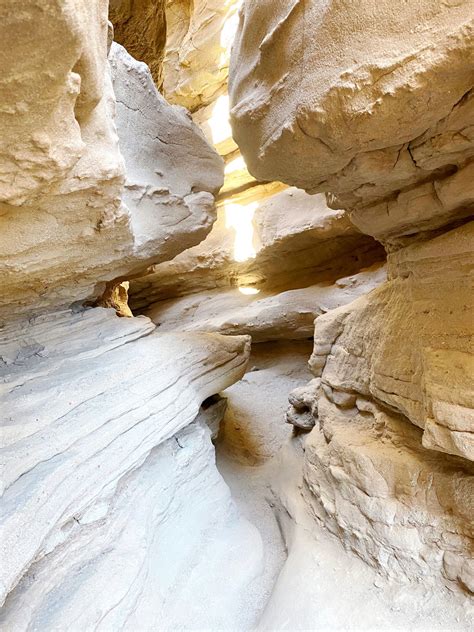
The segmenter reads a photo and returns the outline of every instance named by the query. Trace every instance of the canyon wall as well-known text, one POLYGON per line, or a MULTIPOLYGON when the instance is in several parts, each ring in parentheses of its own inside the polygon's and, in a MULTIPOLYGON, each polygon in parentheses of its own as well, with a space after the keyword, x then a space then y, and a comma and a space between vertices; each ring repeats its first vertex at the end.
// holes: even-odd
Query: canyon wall
POLYGON ((56 2, 46 11, 41 2, 24 2, 24 11, 13 11, 11 2, 1 7, 6 42, 2 63, 2 124, 1 203, 2 207, 1 268, 4 281, 0 310, 8 313, 67 306, 76 301, 98 297, 109 280, 136 274, 154 262, 174 257, 178 252, 201 241, 210 230, 215 218, 214 196, 222 184, 222 162, 182 109, 169 106, 156 90, 146 66, 135 61, 117 44, 112 45, 110 70, 107 60, 107 2, 56 2), (32 54, 26 54, 21 44, 24 32, 31 32, 32 54), (193 163, 193 170, 186 168, 186 159, 193 163))
POLYGON ((377 290, 316 318, 314 350, 309 364, 316 380, 290 397, 289 422, 310 430, 304 454, 304 497, 314 516, 362 558, 388 575, 435 581, 440 575, 473 592, 472 517, 474 492, 473 343, 473 248, 474 168, 472 2, 440 3, 371 2, 347 3, 314 1, 263 2, 244 4, 234 46, 230 76, 231 117, 234 136, 254 177, 279 180, 313 193, 325 192, 329 207, 345 209, 353 224, 382 243, 388 252, 388 279, 377 290))
POLYGON ((216 216, 214 200, 223 180, 223 163, 183 108, 169 105, 157 91, 147 66, 131 57, 119 44, 111 43, 106 0, 4 1, 0 8, 1 55, 0 262, 2 276, 0 353, 2 438, 1 626, 10 630, 162 628, 164 622, 185 625, 189 616, 203 628, 220 628, 253 615, 243 610, 262 565, 261 535, 238 511, 216 467, 210 432, 200 405, 242 377, 249 354, 249 338, 187 333, 159 334, 149 318, 117 318, 113 310, 92 306, 121 282, 198 243, 210 232, 216 216), (223 584, 227 597, 211 610, 207 607, 214 585, 223 584), (237 569, 244 556, 248 563, 230 577, 224 571, 226 564, 237 569), (205 572, 210 583, 200 581, 205 572))

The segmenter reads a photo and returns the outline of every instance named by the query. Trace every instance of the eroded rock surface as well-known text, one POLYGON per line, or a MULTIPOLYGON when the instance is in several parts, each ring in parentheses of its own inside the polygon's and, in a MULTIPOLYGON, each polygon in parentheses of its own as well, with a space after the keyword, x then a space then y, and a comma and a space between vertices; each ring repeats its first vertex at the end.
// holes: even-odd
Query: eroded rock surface
POLYGON ((391 192, 427 179, 436 169, 461 164, 472 155, 472 39, 473 17, 471 0, 439 5, 426 0, 408 5, 402 0, 354 3, 342 6, 337 1, 265 0, 244 5, 233 51, 230 78, 231 113, 235 138, 254 176, 264 180, 277 179, 310 191, 330 191, 341 195, 347 205, 366 204, 391 192))
POLYGON ((357 297, 366 294, 383 282, 386 276, 384 266, 374 265, 373 267, 352 276, 338 279, 333 283, 328 282, 278 293, 264 292, 257 295, 242 295, 236 288, 230 289, 219 288, 208 292, 200 292, 155 303, 146 313, 159 327, 161 331, 208 331, 229 334, 250 334, 254 343, 282 339, 289 340, 308 339, 313 337, 314 329, 314 321, 316 317, 351 301, 357 297))
POLYGON ((340 3, 335 0, 261 0, 243 5, 233 57, 230 92, 235 141, 229 135, 226 86, 230 45, 240 2, 111 0, 116 36, 130 51, 111 41, 106 0, 7 0, 0 9, 4 52, 0 60, 0 207, 2 280, 0 362, 3 421, 2 445, 1 620, 7 630, 94 629, 255 629, 262 610, 261 629, 358 626, 365 616, 375 627, 395 627, 398 603, 408 610, 401 628, 456 629, 469 619, 466 593, 474 590, 472 558, 473 472, 472 254, 473 162, 472 0, 340 3), (212 439, 242 468, 255 468, 250 478, 267 515, 277 512, 270 537, 262 535, 240 514, 216 469, 212 439), (249 338, 207 332, 251 333, 257 345, 248 372, 249 338), (189 106, 204 135, 183 108, 169 105, 157 91, 163 81, 165 95, 174 103, 189 106), (154 317, 132 317, 125 300, 129 280, 133 307, 154 317), (310 383, 304 367, 316 317, 310 383), (127 318, 117 319, 112 309, 86 308, 84 302, 110 306, 127 318), (278 546, 278 559, 268 562, 268 544, 278 546), (239 295, 235 286, 260 291, 259 295, 239 295), (382 267, 366 268, 385 259, 388 251, 387 280, 382 267), (397 603, 389 591, 405 582, 397 603), (291 389, 290 406, 285 421, 284 398, 291 389), (242 234, 238 215, 248 219, 242 234), (331 594, 341 603, 327 607, 331 594))
POLYGON ((291 394, 287 420, 300 429, 311 430, 305 442, 304 471, 307 501, 318 519, 366 561, 394 577, 436 582, 437 577, 472 591, 472 532, 468 517, 474 496, 472 469, 474 429, 472 387, 473 364, 472 273, 474 264, 472 223, 474 184, 472 176, 473 136, 472 61, 473 6, 471 0, 449 3, 362 2, 345 4, 321 1, 264 2, 244 4, 231 64, 229 89, 234 136, 252 174, 259 179, 277 179, 310 192, 325 192, 330 207, 346 209, 351 221, 361 230, 382 242, 388 253, 388 281, 355 302, 319 316, 315 322, 315 343, 310 365, 316 380, 291 394))
POLYGON ((166 6, 167 29, 168 33, 164 63, 164 94, 171 103, 177 103, 194 111, 214 101, 225 90, 228 74, 230 51, 238 21, 237 12, 240 4, 240 0, 171 0, 166 6))
POLYGON ((124 204, 131 209, 131 225, 134 237, 134 250, 137 257, 148 262, 159 257, 163 260, 171 259, 180 252, 200 242, 210 231, 215 218, 214 198, 222 184, 223 163, 206 141, 185 110, 177 106, 170 107, 166 101, 155 89, 147 65, 137 62, 119 45, 113 44, 109 55, 117 112, 116 118, 121 152, 125 158, 126 177, 123 199, 124 204))
POLYGON ((370 294, 347 306, 325 315, 316 321, 315 346, 310 362, 313 372, 333 389, 368 396, 382 405, 401 413, 423 431, 423 446, 474 460, 473 390, 470 378, 474 370, 472 336, 472 286, 469 276, 460 276, 459 271, 472 265, 472 224, 453 230, 425 243, 412 245, 389 256, 389 281, 370 294))
POLYGON ((383 251, 378 244, 355 229, 344 212, 328 208, 323 196, 311 196, 295 189, 288 189, 262 199, 257 199, 244 205, 231 208, 232 217, 238 222, 240 214, 250 213, 250 235, 255 251, 255 256, 244 255, 244 261, 239 261, 241 238, 248 247, 248 234, 236 234, 225 205, 218 210, 218 218, 209 236, 200 244, 177 256, 174 260, 155 266, 147 276, 132 281, 130 289, 130 302, 132 309, 140 310, 156 301, 218 287, 224 288, 249 285, 262 290, 283 290, 311 285, 317 277, 335 280, 338 275, 350 274, 383 258, 383 251))
POLYGON ((166 43, 166 0, 109 0, 109 16, 113 24, 113 34, 114 40, 125 48, 135 59, 145 62, 149 68, 157 87, 161 89, 163 81, 162 67, 166 43))
MULTIPOLYGON (((66 609, 51 610, 48 594, 60 593, 69 600, 77 593, 77 608, 83 608, 85 593, 95 592, 95 607, 83 615, 94 618, 86 624, 96 623, 115 605, 117 620, 122 622, 129 609, 110 591, 98 591, 98 585, 107 585, 113 576, 112 567, 120 561, 122 544, 112 544, 119 535, 131 555, 126 574, 117 579, 117 590, 127 593, 133 584, 138 593, 151 589, 148 582, 140 589, 133 578, 138 571, 144 574, 153 546, 159 546, 152 531, 136 532, 126 519, 131 507, 130 495, 138 494, 145 520, 159 525, 172 517, 171 494, 158 511, 149 497, 165 484, 152 476, 162 465, 154 450, 194 420, 202 401, 233 383, 243 374, 249 350, 248 338, 182 334, 157 335, 152 323, 147 318, 117 319, 112 310, 96 308, 75 314, 64 312, 24 322, 19 335, 17 326, 6 329, 2 343, 3 404, 8 414, 4 428, 3 467, 2 581, 3 599, 16 587, 5 604, 5 624, 23 629, 28 625, 65 625, 66 609), (23 599, 37 605, 21 613, 23 599), (50 576, 48 580, 33 581, 37 574, 50 576), (134 559, 139 548, 144 552, 141 561, 134 559), (110 567, 101 554, 112 559, 110 567), (130 485, 139 487, 132 493, 130 485)), ((161 607, 157 602, 151 618, 159 620, 161 607)))
POLYGON ((12 630, 164 628, 187 626, 190 620, 204 630, 253 625, 253 610, 246 608, 263 566, 260 533, 239 514, 216 467, 210 431, 198 417, 201 405, 243 376, 249 352, 249 338, 208 334, 159 334, 148 318, 118 318, 113 309, 86 308, 83 302, 101 300, 126 316, 126 279, 152 263, 168 259, 204 238, 215 219, 214 198, 222 182, 223 163, 182 108, 170 106, 157 92, 147 67, 108 39, 107 1, 64 0, 3 2, 0 12, 2 39, 0 117, 2 125, 0 170, 2 277, 0 356, 2 428, 1 617, 3 627, 12 630), (208 607, 215 585, 224 586, 220 606, 208 607))
POLYGON ((105 287, 105 282, 118 277, 125 278, 155 261, 167 259, 201 240, 211 228, 215 215, 213 196, 222 184, 223 163, 183 111, 169 106, 157 92, 147 69, 114 44, 111 52, 114 80, 112 87, 107 59, 107 3, 96 1, 89 3, 69 2, 70 10, 63 11, 63 2, 54 1, 46 12, 39 2, 24 1, 22 11, 12 9, 10 2, 2 6, 2 30, 5 34, 5 54, 2 58, 2 155, 0 180, 2 297, 0 311, 9 314, 67 306, 73 302, 97 297, 105 287), (33 54, 21 47, 23 32, 31 33, 33 54), (114 121, 115 94, 119 94, 116 121, 120 134, 118 138, 114 121))

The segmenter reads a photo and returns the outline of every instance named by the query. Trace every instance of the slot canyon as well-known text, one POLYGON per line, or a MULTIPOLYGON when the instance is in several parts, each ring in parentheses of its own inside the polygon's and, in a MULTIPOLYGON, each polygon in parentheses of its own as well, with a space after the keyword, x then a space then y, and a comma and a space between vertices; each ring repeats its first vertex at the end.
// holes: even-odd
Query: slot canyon
POLYGON ((283 631, 471 632, 474 623, 474 0, 0 0, 0 325, 1 423, 0 629, 4 632, 217 632, 283 631))

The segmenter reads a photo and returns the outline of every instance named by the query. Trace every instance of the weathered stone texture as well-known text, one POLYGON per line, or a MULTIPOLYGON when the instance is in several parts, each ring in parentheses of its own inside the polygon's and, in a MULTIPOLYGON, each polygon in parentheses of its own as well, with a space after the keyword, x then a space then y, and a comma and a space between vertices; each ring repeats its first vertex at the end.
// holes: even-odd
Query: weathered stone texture
POLYGON ((197 246, 179 255, 175 259, 153 267, 148 275, 131 282, 130 293, 132 309, 142 310, 158 301, 203 290, 250 285, 263 290, 279 291, 313 285, 316 279, 324 279, 324 274, 333 281, 340 276, 353 273, 384 258, 383 249, 369 237, 363 235, 352 225, 343 211, 329 209, 323 196, 312 196, 295 189, 288 189, 262 199, 257 195, 255 199, 249 198, 234 211, 245 213, 251 204, 255 209, 252 220, 255 256, 241 262, 235 260, 234 244, 236 231, 227 223, 225 203, 218 208, 218 217, 209 236, 197 246))
POLYGON ((0 8, 5 45, 2 66, 0 197, 1 212, 0 261, 3 289, 0 310, 10 315, 33 309, 44 310, 99 296, 107 280, 126 277, 156 261, 163 260, 198 242, 210 231, 215 215, 213 197, 222 183, 223 163, 183 111, 168 105, 155 89, 148 70, 114 43, 111 53, 114 83, 112 87, 107 59, 107 2, 54 1, 47 4, 23 0, 20 5, 8 3, 0 8), (114 123, 115 91, 119 96, 116 121, 119 137, 114 123), (22 43, 26 32, 32 43, 27 49, 22 43))
POLYGON ((167 0, 166 15, 168 30, 163 70, 164 74, 164 94, 170 102, 182 105, 193 111, 211 103, 225 91, 228 75, 230 51, 234 33, 238 23, 239 0, 167 0))
POLYGON ((234 135, 253 175, 261 179, 276 179, 312 191, 330 191, 339 195, 344 207, 360 205, 431 177, 434 170, 460 165, 472 156, 472 65, 474 50, 472 43, 473 21, 472 0, 439 4, 426 0, 408 4, 402 0, 374 2, 367 0, 342 5, 336 1, 265 0, 245 4, 233 52, 230 77, 231 112, 234 135))
POLYGON ((306 497, 316 516, 358 554, 391 576, 457 580, 461 586, 473 591, 470 516, 474 494, 471 464, 474 455, 473 376, 473 231, 474 186, 473 171, 473 0, 446 3, 363 0, 349 3, 319 0, 265 1, 244 3, 231 63, 229 92, 234 136, 253 176, 263 179, 278 179, 312 193, 325 191, 330 208, 344 208, 357 228, 383 242, 388 253, 388 280, 371 293, 316 319, 314 349, 310 363, 316 382, 291 395, 287 421, 310 432, 306 443, 304 476, 308 488, 306 497))
POLYGON ((166 0, 109 0, 109 17, 113 24, 113 30, 114 40, 125 48, 135 59, 145 62, 149 68, 156 86, 161 89, 163 81, 162 67, 166 43, 166 0))

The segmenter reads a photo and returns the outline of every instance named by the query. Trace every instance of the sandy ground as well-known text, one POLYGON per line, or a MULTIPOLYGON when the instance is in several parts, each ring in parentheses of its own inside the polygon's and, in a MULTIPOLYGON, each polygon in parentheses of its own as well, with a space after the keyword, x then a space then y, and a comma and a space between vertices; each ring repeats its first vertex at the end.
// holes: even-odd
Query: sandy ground
POLYGON ((311 349, 311 342, 296 343, 267 343, 254 347, 248 373, 243 380, 223 393, 229 398, 229 407, 221 437, 216 446, 217 466, 229 487, 239 510, 260 532, 264 547, 264 571, 251 587, 252 599, 248 606, 254 609, 254 625, 249 629, 323 632, 351 630, 355 632, 364 630, 416 632, 467 632, 474 629, 474 603, 441 587, 435 591, 421 584, 389 582, 352 553, 344 550, 339 540, 328 533, 308 516, 300 495, 302 454, 304 435, 294 436, 291 428, 284 420, 289 391, 311 379, 306 365, 311 349))

